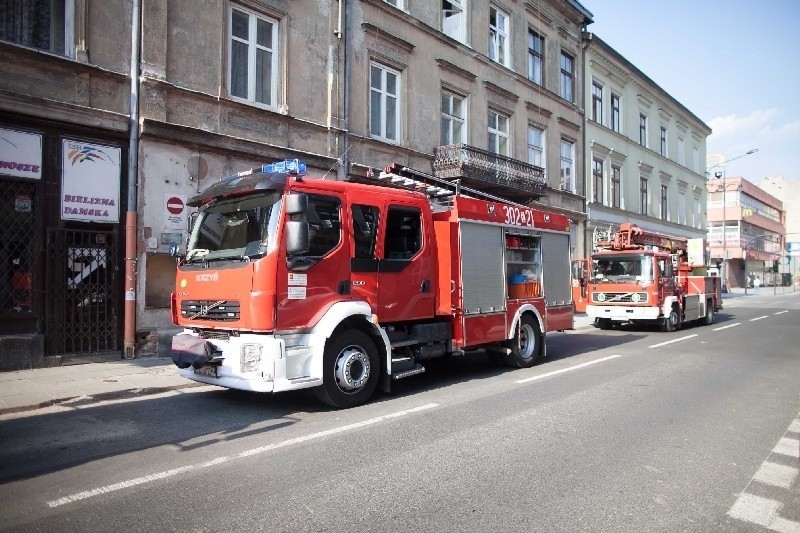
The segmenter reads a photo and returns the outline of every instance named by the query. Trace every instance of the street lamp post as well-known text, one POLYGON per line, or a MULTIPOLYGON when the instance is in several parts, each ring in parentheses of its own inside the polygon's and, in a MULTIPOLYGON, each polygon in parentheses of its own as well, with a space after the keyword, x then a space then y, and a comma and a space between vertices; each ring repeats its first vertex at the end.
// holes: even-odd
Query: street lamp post
MULTIPOLYGON (((726 212, 727 206, 727 200, 726 195, 727 191, 726 176, 726 165, 732 161, 758 152, 759 148, 754 148, 745 153, 730 159, 725 160, 721 163, 707 168, 706 175, 708 176, 710 170, 718 167, 722 168, 722 172, 716 172, 715 177, 722 180, 723 204, 723 219, 722 224, 723 230, 722 234, 723 240, 722 246, 723 250, 721 279, 723 288, 727 292, 728 269, 727 234, 726 236, 727 224, 727 216, 726 212)), ((745 271, 745 289, 747 288, 746 269, 745 271)))

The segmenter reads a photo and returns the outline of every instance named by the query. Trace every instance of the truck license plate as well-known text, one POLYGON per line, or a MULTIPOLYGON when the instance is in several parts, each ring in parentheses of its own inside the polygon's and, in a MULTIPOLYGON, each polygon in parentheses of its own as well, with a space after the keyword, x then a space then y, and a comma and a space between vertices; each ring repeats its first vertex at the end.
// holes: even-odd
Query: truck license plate
POLYGON ((217 378, 217 365, 205 365, 199 368, 193 370, 195 374, 207 377, 217 378))

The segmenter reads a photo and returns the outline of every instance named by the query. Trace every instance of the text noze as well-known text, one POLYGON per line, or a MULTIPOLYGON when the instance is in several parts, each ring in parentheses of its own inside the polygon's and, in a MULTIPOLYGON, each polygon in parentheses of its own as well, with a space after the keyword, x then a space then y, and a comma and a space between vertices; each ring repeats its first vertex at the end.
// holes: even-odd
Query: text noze
POLYGON ((530 227, 534 227, 533 213, 530 209, 526 209, 513 206, 502 206, 505 214, 505 223, 518 226, 530 227))

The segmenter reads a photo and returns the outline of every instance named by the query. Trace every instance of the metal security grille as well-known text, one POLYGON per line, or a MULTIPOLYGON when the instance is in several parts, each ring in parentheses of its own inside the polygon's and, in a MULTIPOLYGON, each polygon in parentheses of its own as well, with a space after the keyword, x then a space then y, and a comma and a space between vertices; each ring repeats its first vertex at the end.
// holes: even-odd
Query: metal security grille
POLYGON ((52 229, 48 231, 47 317, 45 346, 48 355, 92 354, 119 350, 119 318, 121 309, 116 267, 118 263, 115 231, 52 229))
POLYGON ((28 313, 32 311, 34 303, 33 273, 37 270, 35 262, 37 245, 36 232, 36 217, 38 216, 37 183, 7 180, 0 180, 0 314, 13 313, 28 313))

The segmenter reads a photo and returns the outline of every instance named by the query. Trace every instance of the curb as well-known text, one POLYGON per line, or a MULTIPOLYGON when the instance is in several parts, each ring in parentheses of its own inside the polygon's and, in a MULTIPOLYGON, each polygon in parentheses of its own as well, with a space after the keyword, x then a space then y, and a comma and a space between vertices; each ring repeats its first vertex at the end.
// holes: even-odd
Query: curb
POLYGON ((80 407, 106 401, 136 398, 169 392, 177 390, 206 386, 206 384, 197 382, 188 383, 165 387, 149 387, 128 389, 117 391, 87 395, 75 396, 53 399, 36 404, 4 408, 0 408, 0 415, 12 414, 31 411, 49 407, 66 405, 70 407, 80 407))

